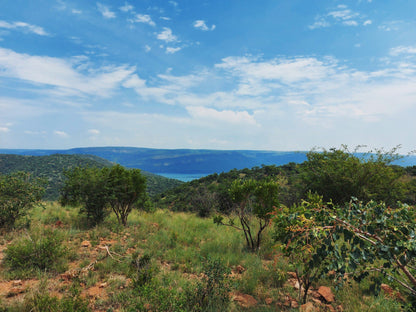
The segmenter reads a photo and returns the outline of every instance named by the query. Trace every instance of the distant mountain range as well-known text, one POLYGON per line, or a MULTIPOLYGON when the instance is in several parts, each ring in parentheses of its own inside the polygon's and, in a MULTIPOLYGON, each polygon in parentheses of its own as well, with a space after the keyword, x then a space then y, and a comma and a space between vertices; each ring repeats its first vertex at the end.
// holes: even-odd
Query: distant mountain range
MULTIPOLYGON (((127 167, 136 168, 153 173, 160 174, 167 174, 171 173, 180 174, 208 174, 226 172, 235 169, 251 168, 263 165, 283 165, 289 162, 300 163, 307 159, 306 152, 252 151, 253 150, 211 150, 177 149, 157 149, 126 147, 88 147, 86 148, 76 148, 65 150, 36 150, 14 149, 0 149, 0 154, 15 154, 20 155, 43 156, 55 154, 69 154, 92 155, 100 157, 127 167)), ((396 164, 403 166, 409 166, 416 165, 416 156, 407 156, 396 164)))

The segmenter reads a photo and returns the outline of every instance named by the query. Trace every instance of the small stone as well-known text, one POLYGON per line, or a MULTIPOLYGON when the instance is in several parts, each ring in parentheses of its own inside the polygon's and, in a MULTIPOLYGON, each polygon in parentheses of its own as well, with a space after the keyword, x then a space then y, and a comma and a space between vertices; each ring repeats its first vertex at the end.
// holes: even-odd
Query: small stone
POLYGON ((265 302, 267 305, 271 305, 273 301, 273 299, 271 298, 267 298, 266 297, 265 302))
POLYGON ((325 300, 326 302, 330 303, 335 301, 335 298, 333 294, 331 289, 330 288, 325 286, 321 286, 320 288, 319 286, 318 292, 325 300))
POLYGON ((312 302, 308 302, 304 304, 300 306, 300 307, 299 311, 302 312, 313 312, 317 311, 315 307, 312 302))
POLYGON ((380 286, 382 290, 383 290, 386 295, 391 296, 393 295, 394 291, 389 285, 385 284, 381 284, 381 286, 380 286))
POLYGON ((245 308, 249 308, 253 307, 257 305, 257 300, 253 297, 252 296, 247 294, 235 293, 233 299, 233 301, 235 301, 241 306, 245 308))
POLYGON ((241 265, 237 265, 235 268, 235 273, 240 274, 242 274, 246 269, 242 266, 241 265))
POLYGON ((13 282, 12 280, 12 285, 13 287, 22 286, 23 284, 21 280, 14 280, 13 282))
POLYGON ((88 240, 84 241, 81 243, 81 247, 83 247, 88 248, 92 246, 90 241, 86 241, 88 240))
POLYGON ((99 285, 99 288, 104 288, 108 286, 108 283, 106 282, 102 283, 99 285))

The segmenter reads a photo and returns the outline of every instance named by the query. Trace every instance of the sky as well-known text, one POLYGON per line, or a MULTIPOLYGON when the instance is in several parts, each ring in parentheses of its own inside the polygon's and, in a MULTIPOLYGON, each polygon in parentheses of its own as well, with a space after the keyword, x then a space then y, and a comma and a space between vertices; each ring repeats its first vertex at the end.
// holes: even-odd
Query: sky
POLYGON ((390 149, 401 144, 403 152, 416 149, 416 18, 416 0, 187 0, 99 0, 0 0, 0 148, 55 149, 100 146, 125 146, 154 148, 231 149, 271 150, 279 151, 306 150, 316 147, 330 147, 366 145, 372 148, 390 149))

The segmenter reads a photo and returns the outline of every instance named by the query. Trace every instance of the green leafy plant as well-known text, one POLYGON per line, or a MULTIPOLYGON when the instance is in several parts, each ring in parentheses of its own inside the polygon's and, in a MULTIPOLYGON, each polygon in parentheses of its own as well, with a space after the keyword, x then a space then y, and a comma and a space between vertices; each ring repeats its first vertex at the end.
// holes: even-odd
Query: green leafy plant
POLYGON ((109 171, 107 187, 108 200, 111 207, 116 216, 119 223, 125 226, 127 225, 127 219, 133 207, 141 205, 143 206, 146 201, 146 178, 141 173, 140 169, 131 169, 129 170, 119 165, 115 165, 109 171))
POLYGON ((325 273, 329 271, 334 248, 334 238, 331 234, 331 226, 327 227, 327 216, 326 211, 331 209, 331 203, 324 203, 322 196, 315 194, 309 193, 307 200, 302 201, 301 205, 296 205, 289 209, 285 208, 281 208, 275 212, 275 217, 273 218, 275 233, 274 237, 277 243, 279 248, 286 257, 288 257, 294 271, 299 284, 299 301, 306 303, 308 291, 314 281, 318 280, 325 273))
POLYGON ((35 179, 31 178, 30 174, 23 172, 19 172, 8 175, 0 175, 0 228, 12 228, 15 224, 16 220, 26 215, 29 209, 39 203, 44 193, 44 189, 45 181, 39 178, 35 179))
POLYGON ((225 311, 230 303, 229 294, 230 288, 228 276, 230 270, 222 263, 220 259, 216 259, 206 258, 203 262, 203 278, 198 282, 195 290, 188 293, 187 297, 188 299, 188 311, 225 311))
POLYGON ((246 180, 234 180, 229 191, 233 200, 235 211, 240 224, 237 226, 232 218, 228 218, 228 221, 224 222, 224 217, 220 215, 214 217, 214 223, 228 226, 243 231, 247 246, 251 251, 255 251, 259 249, 261 244, 262 233, 270 223, 271 214, 279 204, 278 197, 279 183, 274 181, 268 180, 258 181, 250 179, 246 180), (257 233, 251 222, 253 216, 257 219, 257 233))
POLYGON ((64 172, 65 179, 63 187, 61 189, 61 194, 60 201, 62 205, 75 205, 82 204, 81 212, 86 215, 90 225, 94 226, 102 222, 106 215, 106 208, 108 204, 108 198, 106 185, 109 169, 105 168, 100 169, 93 167, 77 167, 64 172))
POLYGON ((45 271, 58 271, 60 272, 65 270, 65 263, 66 249, 63 243, 64 238, 60 231, 49 228, 44 228, 40 226, 32 229, 28 234, 17 239, 10 244, 5 251, 5 257, 4 261, 6 266, 15 274, 25 277, 25 275, 33 275, 36 270, 45 271))
POLYGON ((308 159, 300 167, 300 177, 305 194, 309 191, 315 192, 323 196, 325 201, 332 200, 333 203, 342 205, 350 201, 351 197, 355 197, 365 201, 374 200, 379 201, 381 200, 393 206, 399 200, 404 198, 405 188, 400 178, 404 175, 404 169, 397 166, 392 166, 392 163, 400 158, 396 148, 387 153, 382 150, 371 151, 364 153, 359 153, 359 147, 351 153, 345 145, 339 149, 333 148, 321 151, 313 150, 306 154, 308 159))

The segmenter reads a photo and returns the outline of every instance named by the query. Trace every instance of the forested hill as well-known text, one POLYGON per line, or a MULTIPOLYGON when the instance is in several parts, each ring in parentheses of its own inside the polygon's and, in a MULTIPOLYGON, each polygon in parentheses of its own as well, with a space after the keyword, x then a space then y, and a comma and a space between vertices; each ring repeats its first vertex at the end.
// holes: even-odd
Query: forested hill
MULTIPOLYGON (((74 155, 56 154, 45 156, 26 156, 10 154, 0 154, 0 173, 4 174, 8 174, 19 171, 29 172, 35 177, 45 178, 48 183, 45 196, 45 199, 52 200, 56 200, 59 195, 59 190, 63 182, 63 171, 79 166, 86 167, 96 167, 100 168, 112 166, 114 163, 102 158, 92 155, 74 155)), ((149 172, 141 171, 147 180, 147 192, 152 196, 159 193, 179 185, 183 182, 155 175, 149 172)))
POLYGON ((175 149, 157 149, 126 147, 88 147, 86 148, 77 148, 66 150, 4 150, 0 149, 0 153, 40 156, 55 154, 85 154, 98 156, 126 167, 137 168, 154 173, 205 174, 227 172, 233 169, 251 168, 256 166, 267 165, 282 165, 291 162, 300 163, 306 160, 306 152, 300 152, 255 151, 245 150, 219 150, 175 149))
MULTIPOLYGON (((85 148, 77 148, 65 150, 52 150, 0 149, 0 154, 10 154, 40 156, 56 154, 71 154, 94 155, 122 165, 126 167, 135 168, 158 174, 207 174, 226 172, 235 169, 251 168, 264 165, 274 165, 278 166, 290 163, 301 163, 307 160, 306 152, 286 151, 264 151, 242 150, 217 150, 195 149, 158 149, 127 147, 87 147, 85 148)), ((411 166, 416 165, 416 156, 408 156, 395 163, 401 166, 411 166)))

